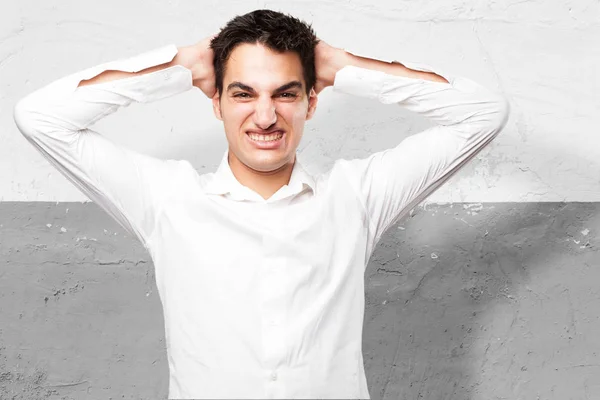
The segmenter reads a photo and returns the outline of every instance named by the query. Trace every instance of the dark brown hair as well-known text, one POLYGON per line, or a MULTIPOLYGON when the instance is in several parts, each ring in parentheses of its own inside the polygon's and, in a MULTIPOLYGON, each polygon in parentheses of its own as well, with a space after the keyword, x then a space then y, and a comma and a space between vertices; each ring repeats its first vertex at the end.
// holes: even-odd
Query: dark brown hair
POLYGON ((299 55, 303 70, 303 75, 306 86, 306 94, 308 95, 316 80, 315 55, 315 47, 318 42, 315 32, 310 25, 290 15, 266 9, 260 9, 231 19, 211 41, 210 46, 214 53, 213 61, 217 90, 220 97, 222 94, 226 63, 231 53, 237 45, 244 43, 261 44, 273 51, 280 53, 287 51, 295 52, 299 55))

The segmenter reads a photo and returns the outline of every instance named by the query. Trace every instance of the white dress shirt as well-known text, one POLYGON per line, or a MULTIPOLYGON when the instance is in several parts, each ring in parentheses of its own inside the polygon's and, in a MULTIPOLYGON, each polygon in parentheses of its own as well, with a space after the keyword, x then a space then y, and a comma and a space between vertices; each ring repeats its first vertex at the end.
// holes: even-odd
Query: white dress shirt
MULTIPOLYGON (((200 175, 187 160, 161 160, 120 147, 89 128, 96 121, 134 102, 152 102, 192 89, 191 71, 179 65, 153 73, 77 88, 78 83, 109 69, 134 72, 171 61, 178 49, 173 44, 127 59, 106 63, 60 79, 22 99, 14 109, 15 123, 28 141, 82 191, 145 245, 154 262, 157 286, 164 313, 169 372, 169 398, 369 398, 362 353, 364 302, 364 271, 381 234, 446 181, 496 137, 506 123, 510 109, 504 97, 468 79, 434 70, 451 83, 401 77, 348 65, 336 74, 333 90, 402 106, 437 122, 436 126, 402 140, 397 146, 361 159, 337 159, 330 171, 310 176, 296 159, 290 181, 267 200, 237 181, 227 163, 227 151, 217 171, 200 175)), ((402 62, 409 68, 434 72, 426 65, 402 62)))

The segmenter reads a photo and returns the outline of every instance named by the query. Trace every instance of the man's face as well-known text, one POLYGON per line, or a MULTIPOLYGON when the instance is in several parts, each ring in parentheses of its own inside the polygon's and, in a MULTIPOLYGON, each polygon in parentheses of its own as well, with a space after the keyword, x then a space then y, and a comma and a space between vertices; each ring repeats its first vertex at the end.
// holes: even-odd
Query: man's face
POLYGON ((256 172, 268 174, 282 169, 295 161, 295 153, 302 137, 305 121, 312 118, 318 99, 313 89, 307 97, 300 56, 292 52, 279 54, 261 45, 244 43, 238 46, 233 50, 227 63, 223 84, 223 92, 219 101, 218 92, 213 99, 213 107, 216 117, 223 121, 230 152, 230 164, 239 164, 238 161, 256 172), (284 134, 281 139, 271 142, 259 141, 270 138, 260 134, 273 131, 284 134), (252 132, 259 136, 252 138, 252 132))

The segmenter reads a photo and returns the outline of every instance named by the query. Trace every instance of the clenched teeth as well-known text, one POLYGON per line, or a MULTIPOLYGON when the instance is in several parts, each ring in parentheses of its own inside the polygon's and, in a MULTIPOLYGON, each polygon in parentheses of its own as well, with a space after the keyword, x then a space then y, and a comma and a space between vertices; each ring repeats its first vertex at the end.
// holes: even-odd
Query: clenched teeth
POLYGON ((248 134, 252 140, 259 141, 270 141, 279 140, 283 135, 283 133, 279 132, 278 133, 270 134, 267 135, 255 134, 252 133, 248 134))

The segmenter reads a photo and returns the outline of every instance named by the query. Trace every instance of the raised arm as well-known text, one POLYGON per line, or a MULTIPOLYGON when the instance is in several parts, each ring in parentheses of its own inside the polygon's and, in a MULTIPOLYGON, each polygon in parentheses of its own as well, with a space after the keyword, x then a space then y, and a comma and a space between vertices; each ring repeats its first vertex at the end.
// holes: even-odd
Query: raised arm
POLYGON ((333 52, 322 71, 331 71, 320 78, 323 86, 333 85, 336 91, 373 99, 385 104, 396 104, 430 119, 438 125, 402 140, 396 147, 375 153, 364 159, 340 160, 337 164, 363 204, 369 221, 371 251, 384 232, 407 212, 436 190, 494 139, 506 124, 509 113, 509 105, 504 96, 488 89, 468 78, 452 76, 438 68, 432 68, 421 63, 398 62, 388 63, 356 56, 350 54, 333 52))
POLYGON ((87 86, 150 73, 159 71, 176 66, 182 66, 190 70, 192 77, 193 86, 197 87, 204 92, 207 97, 212 98, 216 91, 213 63, 213 52, 209 46, 214 35, 204 39, 198 43, 190 46, 179 47, 177 53, 171 61, 162 64, 149 67, 139 71, 121 70, 105 70, 92 78, 83 80, 79 82, 78 87, 87 86))
POLYGON ((178 48, 173 44, 129 58, 106 63, 64 77, 30 94, 18 102, 14 110, 14 119, 18 128, 24 136, 44 157, 93 201, 101 207, 129 232, 135 235, 145 245, 152 234, 156 217, 180 164, 176 161, 167 161, 140 154, 115 144, 89 127, 102 118, 134 102, 147 103, 175 95, 197 86, 208 95, 214 91, 214 74, 211 82, 212 66, 212 52, 204 51, 202 46, 207 46, 209 37, 196 45, 178 48))

